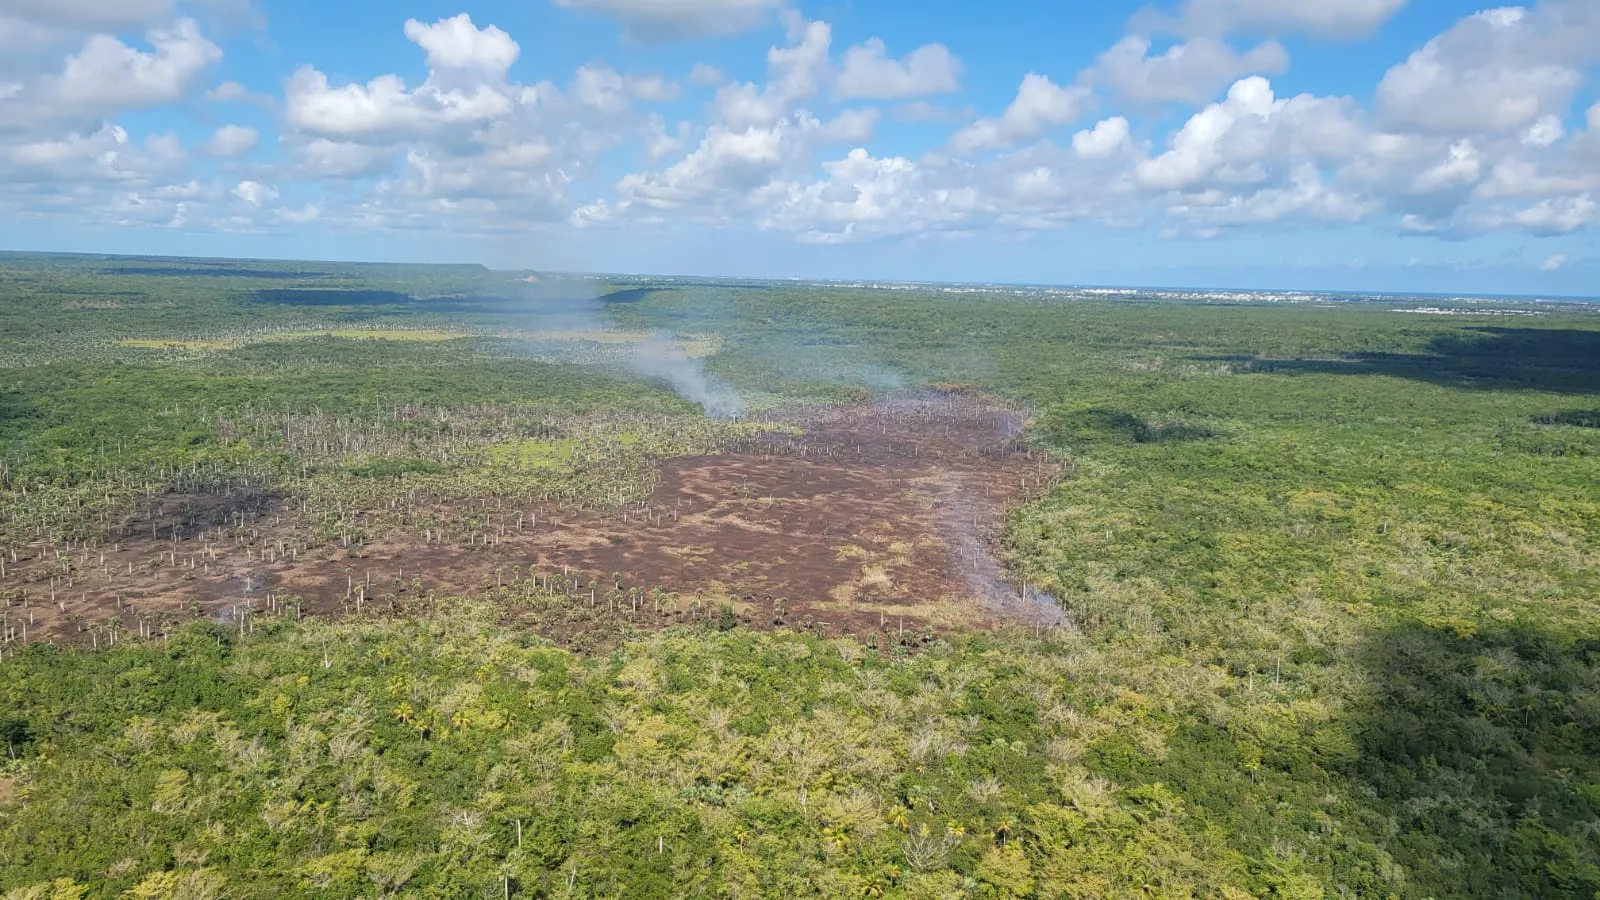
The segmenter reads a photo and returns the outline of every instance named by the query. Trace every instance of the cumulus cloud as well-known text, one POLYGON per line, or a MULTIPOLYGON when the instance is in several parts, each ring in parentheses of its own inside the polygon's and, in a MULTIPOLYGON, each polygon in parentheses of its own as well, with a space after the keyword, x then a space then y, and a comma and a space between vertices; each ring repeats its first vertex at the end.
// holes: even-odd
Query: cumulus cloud
POLYGON ((10 162, 18 166, 40 172, 65 174, 63 166, 91 161, 100 162, 108 173, 118 171, 122 155, 131 149, 127 132, 119 126, 108 125, 91 134, 70 133, 62 137, 21 143, 7 148, 7 155, 10 162))
POLYGON ((119 126, 107 124, 95 130, 79 130, 0 143, 0 203, 13 218, 47 216, 70 222, 94 222, 165 227, 171 223, 176 197, 186 190, 175 184, 188 170, 188 160, 175 136, 167 134, 154 135, 140 142, 119 126))
POLYGON ((1379 109, 1388 124, 1432 134, 1468 134, 1513 131, 1526 128, 1549 116, 1562 116, 1583 79, 1582 68, 1600 58, 1600 12, 1590 0, 1547 2, 1531 9, 1516 6, 1492 9, 1468 16, 1388 71, 1378 88, 1379 109))
POLYGON ((207 101, 218 102, 235 102, 245 100, 251 96, 250 91, 241 83, 234 81, 226 81, 205 92, 204 97, 207 101))
POLYGON ((45 80, 38 89, 48 103, 69 110, 110 110, 153 106, 173 102, 184 96, 199 74, 207 67, 223 58, 220 48, 202 35, 195 20, 182 18, 170 27, 151 30, 147 36, 152 51, 141 51, 105 34, 92 35, 79 51, 68 57, 62 72, 45 80))
POLYGON ((257 129, 229 124, 218 129, 208 141, 201 145, 201 152, 209 156, 224 159, 236 159, 245 155, 254 150, 259 143, 260 137, 257 129))
POLYGON ((1510 218, 1515 224, 1536 235, 1549 236, 1570 234, 1594 222, 1596 217, 1597 203, 1588 193, 1577 196, 1545 199, 1530 207, 1516 211, 1510 218))
POLYGON ((1147 24, 1189 35, 1218 36, 1237 33, 1266 34, 1303 33, 1326 38, 1347 39, 1366 35, 1385 23, 1406 4, 1408 0, 1305 0, 1301 3, 1282 0, 1186 0, 1175 17, 1151 15, 1144 17, 1147 24))
POLYGON ((725 36, 752 29, 766 23, 783 4, 783 0, 556 0, 557 5, 606 17, 616 22, 628 38, 643 42, 661 42, 693 38, 725 36))
POLYGON ((646 102, 666 102, 676 99, 680 93, 679 85, 658 75, 648 75, 644 76, 631 76, 625 79, 626 89, 631 97, 646 102))
POLYGON ((650 116, 646 127, 645 155, 650 162, 655 163, 678 152, 686 145, 691 129, 689 122, 680 122, 675 133, 669 133, 664 118, 658 113, 650 116))
POLYGON ((111 29, 148 23, 170 15, 173 8, 173 0, 0 0, 0 17, 8 16, 31 22, 86 30, 95 29, 111 29))
POLYGON ((1520 136, 1520 140, 1525 146, 1540 148, 1547 148, 1558 142, 1565 136, 1565 127, 1560 117, 1552 114, 1544 116, 1526 129, 1520 136))
POLYGON ((1500 159, 1487 166, 1488 172, 1473 188, 1473 197, 1480 199, 1524 198, 1533 197, 1575 196, 1600 188, 1600 170, 1584 165, 1573 165, 1570 160, 1538 158, 1511 157, 1500 159))
POLYGON ((401 78, 392 74, 378 77, 365 84, 350 84, 333 87, 325 74, 306 66, 292 76, 286 89, 285 106, 288 123, 305 133, 341 140, 388 140, 446 127, 486 122, 511 111, 512 99, 491 86, 480 84, 468 89, 446 90, 430 82, 411 92, 401 78))
POLYGON ((1412 188, 1415 193, 1423 194, 1473 185, 1480 179, 1482 171, 1480 154, 1469 139, 1452 144, 1445 159, 1421 173, 1413 181, 1412 188))
POLYGON ((1106 158, 1130 145, 1130 126, 1127 119, 1119 116, 1100 121, 1092 130, 1080 131, 1073 136, 1072 143, 1073 149, 1080 157, 1091 158, 1106 158))
POLYGON ((321 217, 321 208, 314 204, 307 204, 299 209, 281 209, 276 212, 278 220, 291 225, 306 225, 321 217))
POLYGON ((1090 90, 1079 85, 1067 86, 1056 85, 1048 77, 1031 72, 1024 78, 1014 101, 1000 117, 982 119, 956 134, 951 141, 952 147, 960 152, 973 152, 1010 146, 1018 142, 1039 137, 1051 128, 1069 124, 1079 119, 1088 108, 1092 98, 1090 90))
POLYGON ((260 207, 277 199, 279 195, 276 188, 250 180, 241 181, 233 190, 232 194, 241 201, 253 207, 260 207))
MULTIPOLYGON (((680 160, 662 171, 629 174, 616 183, 616 203, 591 203, 572 214, 574 225, 590 226, 624 217, 647 218, 674 211, 711 222, 727 221, 732 215, 754 211, 769 203, 780 185, 798 180, 827 146, 870 142, 881 113, 875 108, 845 109, 829 120, 819 118, 800 105, 819 96, 834 74, 830 64, 831 29, 826 23, 806 20, 793 13, 784 15, 789 42, 769 49, 766 83, 724 85, 712 105, 713 119, 697 145, 680 160)), ((675 150, 680 139, 657 132, 653 142, 675 150)), ((651 152, 658 159, 668 154, 651 152)))
MULTIPOLYGON (((745 82, 703 63, 677 78, 619 70, 598 59, 552 80, 518 82, 521 47, 509 33, 464 14, 400 26, 428 73, 419 79, 372 71, 335 79, 327 62, 301 67, 285 80, 277 153, 252 156, 264 135, 240 123, 194 137, 194 160, 174 134, 132 136, 117 121, 124 111, 170 104, 199 94, 221 51, 194 22, 166 13, 90 37, 59 20, 124 14, 80 0, 52 7, 53 57, 16 54, 0 27, 0 204, 28 215, 76 209, 87 220, 186 228, 275 229, 325 222, 345 228, 447 230, 460 235, 524 234, 560 222, 582 227, 643 227, 688 222, 777 232, 810 244, 838 244, 991 231, 1017 236, 1083 221, 1193 237, 1274 225, 1359 222, 1447 239, 1492 231, 1559 236, 1600 225, 1600 103, 1576 118, 1571 103, 1600 53, 1600 5, 1588 0, 1552 0, 1467 16, 1388 70, 1370 106, 1343 96, 1279 96, 1268 77, 1289 65, 1276 33, 1345 38, 1377 26, 1402 4, 1397 0, 1288 4, 1263 0, 1191 0, 1164 23, 1173 36, 1137 29, 1069 79, 1029 73, 1004 109, 985 113, 929 100, 961 89, 962 63, 941 43, 900 51, 875 38, 835 54, 831 26, 765 0, 564 0, 565 6, 611 16, 637 41, 725 33, 776 19, 784 30, 765 54, 766 76, 745 82), (954 133, 942 147, 875 146, 886 114, 898 121, 947 122, 954 133), (665 114, 688 83, 715 89, 702 118, 685 122, 665 114), (1176 124, 1146 114, 1176 105, 1187 109, 1176 124), (636 161, 628 175, 603 168, 618 159, 636 161)), ((204 92, 210 102, 276 104, 233 81, 204 92)), ((24 0, 0 0, 0 19, 22 7, 24 0)))
POLYGON ((1172 103, 1199 104, 1214 98, 1218 92, 1242 76, 1250 74, 1274 74, 1288 69, 1289 56, 1282 46, 1274 41, 1263 43, 1240 55, 1223 41, 1202 37, 1175 45, 1159 55, 1151 56, 1151 41, 1143 36, 1129 35, 1102 54, 1086 75, 1090 81, 1105 86, 1120 100, 1143 107, 1172 103))
POLYGON ((900 157, 874 158, 863 148, 851 151, 845 159, 824 164, 826 178, 807 184, 790 182, 774 188, 769 210, 758 223, 763 229, 795 232, 803 243, 838 244, 875 239, 926 226, 930 217, 929 193, 921 188, 922 173, 914 162, 900 157))
POLYGON ((1301 95, 1285 99, 1277 98, 1268 79, 1253 75, 1234 84, 1223 101, 1211 104, 1193 115, 1169 140, 1167 151, 1138 165, 1135 176, 1142 185, 1153 190, 1188 190, 1203 186, 1256 184, 1270 179, 1272 172, 1303 163, 1324 166, 1349 161, 1363 145, 1367 136, 1352 100, 1301 95))
POLYGON ((736 130, 723 126, 713 126, 696 149, 678 163, 656 175, 627 175, 617 185, 618 196, 628 204, 659 211, 709 203, 724 194, 736 194, 755 189, 766 182, 788 162, 796 158, 799 148, 795 133, 803 126, 783 121, 770 128, 748 128, 736 130))
POLYGON ((766 92, 787 101, 810 98, 820 92, 824 82, 831 73, 829 56, 832 43, 832 27, 826 22, 806 19, 790 9, 783 16, 790 43, 788 46, 774 46, 768 52, 769 84, 766 92))
POLYGON ((835 118, 821 125, 817 130, 818 137, 823 143, 860 144, 870 142, 875 132, 875 127, 881 116, 880 111, 874 108, 844 110, 835 118))
MULTIPOLYGON (((1238 82, 1230 88, 1226 100, 1209 106, 1193 116, 1171 140, 1169 149, 1163 154, 1140 165, 1138 179, 1146 186, 1163 190, 1188 188, 1200 183, 1229 164, 1223 142, 1235 125, 1248 118, 1266 120, 1274 110, 1276 99, 1269 82, 1265 78, 1254 77, 1238 82)), ((1227 180, 1249 179, 1249 167, 1233 166, 1236 173, 1227 180)))
POLYGON ((521 104, 540 102, 538 89, 513 89, 504 78, 520 54, 520 46, 498 27, 478 28, 466 14, 428 24, 408 19, 404 28, 406 36, 425 51, 431 72, 427 80, 413 90, 397 75, 382 75, 363 84, 332 85, 324 73, 308 65, 292 74, 285 91, 285 113, 289 124, 302 133, 342 141, 383 142, 435 133, 445 129, 482 125, 509 115, 521 104))
POLYGON ((706 63, 695 63, 687 79, 692 83, 701 86, 717 86, 725 82, 726 77, 720 68, 706 63))
POLYGON ((415 19, 408 19, 403 27, 406 37, 426 50, 428 65, 435 70, 467 69, 480 71, 491 76, 504 76, 520 56, 520 46, 504 31, 494 25, 479 29, 466 12, 428 25, 415 19))
POLYGON ((950 93, 958 91, 962 65, 945 46, 938 44, 925 45, 914 51, 903 61, 892 59, 882 39, 874 38, 847 51, 834 88, 835 96, 841 99, 899 99, 917 96, 950 93))
POLYGON ((365 144, 330 140, 325 138, 317 138, 292 144, 289 148, 295 174, 309 179, 348 179, 374 176, 385 173, 392 165, 396 151, 386 147, 376 147, 365 144))
POLYGON ((674 99, 680 94, 677 85, 658 76, 624 76, 602 63, 594 63, 579 67, 569 95, 579 103, 605 113, 616 113, 625 110, 634 99, 650 102, 662 102, 674 99))
POLYGON ((923 100, 917 100, 894 107, 891 114, 896 121, 916 123, 954 123, 972 119, 977 113, 970 109, 936 104, 923 100))
POLYGON ((54 44, 60 37, 59 30, 53 27, 17 18, 11 18, 0 13, 0 51, 6 55, 0 63, 0 71, 12 71, 20 68, 17 64, 19 57, 23 57, 31 51, 37 53, 40 48, 54 44))

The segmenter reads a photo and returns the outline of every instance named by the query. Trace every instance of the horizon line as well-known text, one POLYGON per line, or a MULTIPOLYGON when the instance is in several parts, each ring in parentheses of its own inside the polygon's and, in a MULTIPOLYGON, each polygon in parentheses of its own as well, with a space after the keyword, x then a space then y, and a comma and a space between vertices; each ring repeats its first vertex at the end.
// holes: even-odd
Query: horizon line
POLYGON ((1359 290, 1294 287, 1249 288, 1233 287, 1166 286, 1072 282, 1051 283, 1016 281, 929 281, 873 277, 819 277, 685 273, 618 272, 525 268, 498 268, 479 262, 412 262, 304 257, 244 256, 190 256, 84 251, 48 251, 0 249, 0 258, 35 257, 92 258, 211 263, 299 263, 369 267, 470 268, 492 273, 521 274, 598 279, 679 279, 728 280, 825 285, 901 285, 926 288, 955 287, 1050 290, 1205 293, 1218 294, 1232 293, 1261 295, 1291 294, 1498 301, 1600 303, 1600 294, 1586 295, 1553 293, 1503 294, 1480 294, 1450 291, 1359 290))

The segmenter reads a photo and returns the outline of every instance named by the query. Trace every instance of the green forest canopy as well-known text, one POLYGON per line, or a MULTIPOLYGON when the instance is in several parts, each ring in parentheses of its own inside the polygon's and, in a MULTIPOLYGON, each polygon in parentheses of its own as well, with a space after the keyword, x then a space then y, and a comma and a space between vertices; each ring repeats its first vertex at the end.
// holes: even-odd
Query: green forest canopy
MULTIPOLYGON (((202 622, 166 640, 94 654, 35 646, 0 661, 0 886, 19 896, 479 896, 851 896, 1594 897, 1600 890, 1600 478, 1600 318, 1591 307, 1521 304, 1530 316, 1403 314, 1417 303, 1222 305, 713 284, 649 291, 594 313, 617 327, 721 336, 709 369, 765 403, 834 398, 932 381, 973 382, 1039 409, 1029 438, 1076 462, 1076 475, 1009 521, 1004 550, 1017 572, 1062 600, 1075 625, 1062 633, 948 634, 919 654, 884 654, 849 642, 701 626, 628 637, 607 653, 574 656, 503 625, 483 598, 454 598, 431 620, 279 623, 246 636, 202 622)), ((552 413, 608 407, 691 421, 696 409, 596 354, 547 355, 513 337, 545 326, 540 313, 503 304, 419 301, 503 296, 515 279, 483 270, 227 265, 7 258, 0 261, 0 428, 6 508, 19 508, 22 486, 79 490, 194 460, 296 477, 279 450, 221 439, 214 421, 247 409, 323 410, 358 419, 389 405, 499 403, 552 413), (263 332, 432 329, 477 336, 441 341, 255 340, 263 332), (389 291, 419 303, 266 304, 263 290, 389 291)), ((388 477, 353 458, 325 478, 388 477)))

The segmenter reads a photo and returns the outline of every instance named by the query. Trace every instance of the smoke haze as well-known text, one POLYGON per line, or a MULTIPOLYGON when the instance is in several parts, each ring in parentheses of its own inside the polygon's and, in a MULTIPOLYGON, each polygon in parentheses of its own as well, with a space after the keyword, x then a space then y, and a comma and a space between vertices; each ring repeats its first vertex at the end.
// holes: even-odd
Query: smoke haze
MULTIPOLYGON (((733 385, 705 372, 703 361, 691 355, 677 336, 667 331, 652 331, 645 340, 631 345, 626 366, 634 374, 663 383, 680 396, 701 406, 708 416, 724 419, 739 418, 748 406, 733 385)), ((626 334, 606 307, 607 300, 593 279, 543 278, 531 276, 521 280, 520 293, 534 314, 540 316, 544 327, 578 333, 615 334, 626 334)), ((632 295, 648 293, 647 289, 634 288, 620 293, 632 295)))
POLYGON ((691 356, 676 338, 665 332, 653 332, 646 340, 635 347, 631 368, 640 375, 665 382, 679 395, 700 405, 709 417, 725 419, 736 418, 744 414, 746 407, 742 398, 733 387, 720 379, 706 374, 701 360, 691 356))

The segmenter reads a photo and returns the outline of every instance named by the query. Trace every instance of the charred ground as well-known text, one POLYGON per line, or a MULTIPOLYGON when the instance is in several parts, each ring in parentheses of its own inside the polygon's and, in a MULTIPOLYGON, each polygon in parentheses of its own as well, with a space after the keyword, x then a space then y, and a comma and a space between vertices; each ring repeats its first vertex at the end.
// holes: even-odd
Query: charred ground
POLYGON ((830 634, 913 636, 1007 622, 1055 625, 1061 612, 1047 597, 1007 580, 996 550, 1004 515, 1026 497, 1054 485, 1064 466, 1019 441, 1026 413, 964 389, 900 393, 862 405, 797 407, 771 417, 782 428, 744 439, 720 453, 660 460, 658 484, 646 500, 605 509, 481 499, 454 506, 360 511, 390 523, 361 541, 316 543, 283 499, 256 488, 155 497, 122 533, 80 543, 30 545, 8 560, 3 580, 6 628, 14 640, 109 644, 118 631, 148 638, 186 620, 205 618, 247 626, 251 616, 423 613, 447 596, 501 595, 519 620, 570 644, 593 643, 595 627, 648 627, 732 616, 745 627, 790 627, 830 634), (454 541, 428 524, 464 517, 482 519, 477 537, 454 541))

